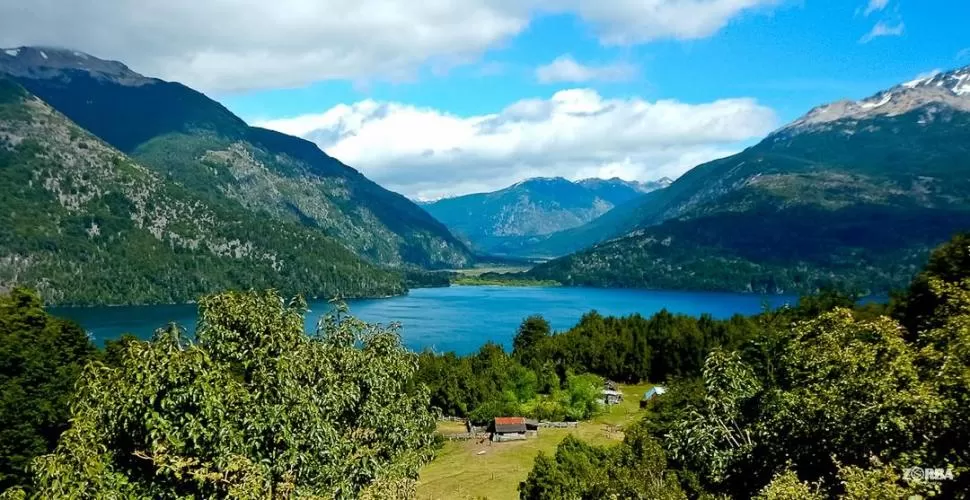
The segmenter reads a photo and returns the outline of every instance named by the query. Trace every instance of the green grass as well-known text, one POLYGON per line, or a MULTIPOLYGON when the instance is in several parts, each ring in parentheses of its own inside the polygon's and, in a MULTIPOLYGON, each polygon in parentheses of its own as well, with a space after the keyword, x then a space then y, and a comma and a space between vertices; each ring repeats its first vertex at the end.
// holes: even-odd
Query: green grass
POLYGON ((466 276, 462 276, 455 278, 451 281, 451 285, 462 286, 480 286, 485 285, 500 286, 537 287, 544 287, 561 286, 560 282, 553 280, 525 279, 511 279, 499 277, 495 277, 491 274, 490 277, 466 276))
POLYGON ((465 276, 478 276, 485 273, 498 273, 503 274, 524 272, 530 270, 533 266, 486 266, 476 266, 472 268, 462 269, 456 269, 452 271, 465 276))
MULTIPOLYGON (((636 419, 640 414, 639 401, 643 393, 654 384, 620 386, 625 398, 623 402, 610 408, 590 421, 582 422, 574 429, 541 429, 538 436, 527 440, 502 443, 487 442, 480 444, 475 440, 447 442, 434 460, 422 469, 418 485, 416 498, 420 500, 435 499, 460 499, 469 498, 508 499, 518 498, 517 485, 526 478, 539 452, 554 453, 557 446, 567 435, 573 435, 596 444, 608 444, 622 441, 622 432, 618 430, 636 419)), ((452 432, 456 425, 452 422, 442 422, 438 428, 443 432, 452 432)))

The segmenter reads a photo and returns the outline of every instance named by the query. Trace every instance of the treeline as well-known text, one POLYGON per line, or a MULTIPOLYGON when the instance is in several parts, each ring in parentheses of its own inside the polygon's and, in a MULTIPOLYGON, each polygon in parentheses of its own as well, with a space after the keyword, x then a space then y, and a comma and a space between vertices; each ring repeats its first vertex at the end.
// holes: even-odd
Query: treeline
MULTIPOLYGON (((462 357, 452 353, 440 355, 427 351, 420 354, 416 382, 429 388, 431 405, 439 409, 444 415, 465 417, 477 424, 485 424, 495 417, 512 415, 559 421, 587 419, 601 409, 603 379, 592 374, 567 372, 557 373, 551 365, 524 365, 517 352, 507 353, 499 344, 487 343, 475 354, 462 357)), ((519 337, 533 330, 549 331, 549 324, 540 317, 530 317, 520 326, 519 337)))
POLYGON ((127 338, 107 344, 105 351, 96 351, 83 330, 74 323, 48 316, 37 294, 21 288, 0 297, 0 498, 26 498, 403 498, 412 494, 419 468, 433 456, 435 421, 424 389, 413 384, 417 356, 403 348, 397 331, 363 323, 341 310, 324 318, 316 335, 304 332, 305 304, 300 298, 288 301, 275 292, 226 293, 204 297, 199 304, 199 327, 191 342, 175 324, 159 330, 150 342, 127 338))
MULTIPOLYGON (((488 343, 473 355, 422 353, 417 379, 431 389, 431 402, 447 416, 467 417, 476 422, 483 422, 495 416, 518 414, 546 419, 580 419, 589 417, 587 400, 580 396, 587 389, 578 381, 586 374, 619 382, 664 381, 673 378, 699 376, 706 356, 714 348, 736 349, 757 336, 767 324, 789 322, 837 305, 851 306, 855 299, 835 292, 826 292, 818 296, 806 297, 796 306, 749 317, 738 315, 721 321, 705 314, 697 317, 661 311, 648 318, 637 314, 626 317, 605 317, 595 311, 585 314, 573 328, 554 335, 547 321, 540 316, 532 316, 523 321, 513 341, 513 351, 507 354, 500 345, 488 343)), ((601 396, 600 387, 594 392, 597 400, 601 396)))
POLYGON ((956 232, 970 227, 970 212, 959 210, 882 205, 852 205, 836 210, 807 207, 749 209, 755 199, 746 199, 743 211, 732 210, 684 220, 675 219, 644 229, 645 233, 615 239, 582 251, 538 265, 520 277, 524 279, 555 280, 566 286, 700 290, 786 294, 809 294, 821 289, 836 287, 880 295, 905 287, 933 249, 956 232), (903 231, 885 231, 887 226, 907 229, 903 231))
POLYGON ((670 384, 669 391, 654 402, 643 420, 626 431, 625 442, 611 448, 565 440, 553 456, 539 454, 529 478, 520 485, 521 498, 697 498, 824 499, 968 498, 970 494, 970 301, 970 235, 960 235, 934 252, 923 272, 886 306, 860 306, 830 297, 814 297, 797 308, 763 315, 753 336, 740 344, 715 348, 705 356, 700 373, 686 374, 670 384))

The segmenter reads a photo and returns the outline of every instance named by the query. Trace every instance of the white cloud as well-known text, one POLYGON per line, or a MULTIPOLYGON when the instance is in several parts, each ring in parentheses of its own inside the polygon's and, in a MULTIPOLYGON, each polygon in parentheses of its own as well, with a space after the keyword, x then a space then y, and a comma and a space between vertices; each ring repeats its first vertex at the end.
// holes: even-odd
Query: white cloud
POLYGON ((585 65, 576 61, 572 56, 567 54, 557 58, 550 63, 539 67, 535 71, 536 79, 542 83, 553 83, 562 82, 583 83, 595 81, 603 81, 607 82, 626 81, 634 79, 639 70, 635 65, 623 62, 618 62, 602 65, 585 65))
POLYGON ((778 4, 784 0, 615 0, 611 1, 595 0, 552 0, 552 2, 575 12, 586 21, 594 25, 602 43, 610 45, 630 45, 668 38, 684 40, 704 38, 712 35, 727 25, 729 21, 746 11, 778 4))
POLYGON ((878 37, 899 36, 904 33, 904 23, 900 21, 898 24, 893 25, 880 21, 874 26, 870 32, 865 35, 860 39, 860 43, 867 43, 878 37))
POLYGON ((307 137, 335 157, 356 168, 378 183, 408 196, 425 199, 497 189, 533 176, 561 176, 574 179, 595 176, 617 176, 632 180, 648 180, 665 176, 676 177, 694 165, 738 151, 746 141, 763 136, 776 126, 775 112, 748 98, 728 99, 702 104, 688 104, 672 100, 651 102, 638 98, 607 100, 591 89, 573 89, 557 92, 549 99, 523 99, 493 114, 463 117, 430 108, 367 100, 350 105, 339 105, 323 113, 258 123, 257 125, 307 137))
POLYGON ((959 51, 956 56, 956 60, 970 59, 970 46, 959 51))
POLYGON ((869 0, 868 4, 863 12, 863 15, 868 16, 873 13, 881 11, 887 7, 889 0, 869 0))
POLYGON ((209 91, 297 86, 324 79, 364 80, 373 78, 396 79, 412 77, 420 67, 441 68, 477 60, 484 51, 500 45, 524 30, 535 16, 551 12, 572 12, 593 25, 604 44, 642 43, 660 38, 690 39, 710 36, 742 12, 782 0, 431 0, 412 2, 393 0, 106 0, 91 1, 31 0, 0 2, 0 46, 51 45, 67 47, 126 62, 136 71, 188 84, 209 91))
POLYGON ((32 0, 0 2, 0 46, 31 44, 64 46, 128 63, 133 69, 209 90, 228 90, 297 86, 324 79, 408 78, 424 64, 444 65, 475 59, 485 50, 520 32, 529 23, 529 10, 513 0, 429 0, 411 3, 394 0, 113 0, 84 1, 32 0))

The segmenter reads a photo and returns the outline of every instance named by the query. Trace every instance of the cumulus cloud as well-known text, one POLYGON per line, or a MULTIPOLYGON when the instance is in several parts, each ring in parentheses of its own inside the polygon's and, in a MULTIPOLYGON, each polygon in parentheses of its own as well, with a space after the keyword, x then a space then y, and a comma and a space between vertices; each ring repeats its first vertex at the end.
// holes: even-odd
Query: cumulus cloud
POLYGON ((369 100, 337 106, 322 113, 257 123, 257 125, 305 137, 317 143, 322 149, 390 189, 415 198, 426 199, 498 189, 531 176, 561 176, 574 179, 594 176, 646 180, 667 176, 676 177, 693 166, 738 151, 745 142, 762 136, 777 126, 775 112, 749 98, 725 99, 703 104, 687 104, 673 100, 649 101, 638 98, 608 100, 589 88, 559 91, 547 99, 523 99, 493 114, 464 117, 429 108, 369 100))
POLYGON ((86 1, 32 0, 24 2, 0 2, 0 46, 31 44, 64 46, 127 62, 136 70, 210 90, 227 90, 296 86, 323 79, 406 78, 422 64, 448 64, 474 58, 486 49, 520 32, 529 23, 529 11, 513 0, 490 0, 401 2, 397 0, 111 0, 86 1))
POLYGON ((742 12, 755 7, 773 4, 779 0, 448 0, 409 2, 394 0, 106 0, 93 1, 33 0, 0 2, 0 46, 50 45, 67 47, 126 62, 138 72, 182 82, 206 90, 235 90, 297 86, 324 79, 409 79, 421 67, 445 67, 477 60, 482 53, 503 43, 524 30, 535 16, 553 12, 571 12, 593 25, 604 43, 639 43, 660 38, 688 39, 710 36, 742 12))
POLYGON ((572 56, 567 54, 557 58, 550 63, 539 67, 535 71, 536 79, 542 83, 555 83, 559 82, 582 83, 595 81, 614 82, 631 80, 637 75, 638 69, 635 65, 623 62, 618 62, 602 65, 585 65, 576 61, 572 56))
POLYGON ((904 23, 900 21, 896 24, 891 24, 880 21, 865 35, 860 40, 861 43, 867 43, 879 37, 898 36, 902 35, 904 31, 904 23))

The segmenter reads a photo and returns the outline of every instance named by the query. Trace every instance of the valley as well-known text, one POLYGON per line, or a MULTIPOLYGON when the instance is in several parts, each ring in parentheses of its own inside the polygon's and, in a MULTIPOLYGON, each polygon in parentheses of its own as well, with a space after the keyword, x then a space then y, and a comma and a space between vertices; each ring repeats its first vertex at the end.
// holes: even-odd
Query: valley
POLYGON ((105 2, 0 4, 0 218, 0 500, 123 498, 403 500, 407 499, 970 500, 970 48, 963 43, 970 6, 879 0, 833 3, 769 1, 536 2, 246 2, 105 2))

